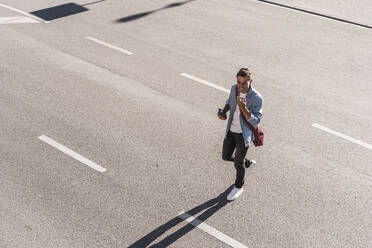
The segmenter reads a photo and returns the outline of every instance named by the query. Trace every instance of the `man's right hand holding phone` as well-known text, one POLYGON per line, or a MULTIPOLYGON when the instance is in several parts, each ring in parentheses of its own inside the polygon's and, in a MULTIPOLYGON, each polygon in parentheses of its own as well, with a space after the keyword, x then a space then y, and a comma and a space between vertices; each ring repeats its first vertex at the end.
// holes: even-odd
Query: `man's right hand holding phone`
POLYGON ((218 118, 222 120, 226 120, 227 118, 226 112, 225 114, 222 110, 223 109, 218 109, 218 113, 217 114, 218 118))

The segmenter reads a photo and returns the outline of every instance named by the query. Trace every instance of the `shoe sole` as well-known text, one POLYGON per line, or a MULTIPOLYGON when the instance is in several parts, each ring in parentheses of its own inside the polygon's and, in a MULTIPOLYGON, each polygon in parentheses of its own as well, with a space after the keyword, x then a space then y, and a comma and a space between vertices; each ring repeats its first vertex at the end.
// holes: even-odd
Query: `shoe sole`
POLYGON ((240 195, 234 199, 229 200, 229 199, 226 200, 229 202, 231 202, 239 198, 240 196, 240 195))
POLYGON ((228 199, 228 197, 226 198, 228 202, 234 201, 235 200, 239 198, 243 192, 243 190, 236 198, 232 199, 228 199))

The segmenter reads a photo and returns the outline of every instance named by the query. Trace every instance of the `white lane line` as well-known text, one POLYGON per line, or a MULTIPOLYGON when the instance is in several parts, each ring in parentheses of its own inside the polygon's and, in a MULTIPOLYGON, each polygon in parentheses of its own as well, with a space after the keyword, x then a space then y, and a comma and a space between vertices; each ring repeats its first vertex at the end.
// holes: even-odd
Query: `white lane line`
POLYGON ((40 18, 36 16, 26 12, 12 7, 4 4, 0 3, 0 7, 3 7, 14 11, 29 17, 36 20, 41 21, 39 22, 50 23, 48 22, 47 22, 40 18))
POLYGON ((0 24, 16 24, 33 23, 38 23, 40 22, 36 20, 28 17, 22 16, 16 16, 12 17, 0 17, 0 24))
POLYGON ((184 77, 188 78, 203 84, 214 88, 224 92, 228 93, 231 91, 225 88, 214 84, 199 78, 198 78, 186 73, 181 73, 180 75, 184 77))
POLYGON ((343 134, 331 129, 320 125, 321 124, 313 123, 312 126, 319 129, 332 134, 339 137, 349 141, 360 145, 366 148, 371 149, 372 149, 372 145, 369 144, 361 141, 357 139, 351 137, 343 134))
POLYGON ((99 165, 84 157, 68 148, 63 145, 44 135, 39 136, 41 137, 37 137, 41 140, 57 149, 66 154, 77 160, 82 163, 97 171, 102 173, 106 171, 107 169, 99 165))
POLYGON ((202 230, 218 239, 227 244, 235 248, 248 248, 248 247, 237 241, 231 238, 223 233, 208 225, 199 220, 193 216, 183 211, 177 216, 180 218, 191 224, 196 227, 200 228, 202 230))
POLYGON ((132 55, 133 53, 124 49, 120 48, 105 42, 99 40, 92 37, 86 36, 88 37, 84 37, 87 39, 102 45, 118 51, 128 55, 132 55))

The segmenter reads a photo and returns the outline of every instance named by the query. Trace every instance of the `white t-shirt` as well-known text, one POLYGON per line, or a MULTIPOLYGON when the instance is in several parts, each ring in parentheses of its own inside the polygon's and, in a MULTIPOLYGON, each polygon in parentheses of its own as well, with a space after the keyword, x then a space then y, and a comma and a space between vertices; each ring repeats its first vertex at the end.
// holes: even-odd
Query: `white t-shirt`
MULTIPOLYGON (((238 106, 237 105, 234 113, 232 122, 230 127, 230 131, 236 133, 242 133, 242 129, 240 121, 240 117, 239 117, 241 112, 238 106)), ((245 98, 246 96, 246 94, 240 93, 240 97, 245 98)))

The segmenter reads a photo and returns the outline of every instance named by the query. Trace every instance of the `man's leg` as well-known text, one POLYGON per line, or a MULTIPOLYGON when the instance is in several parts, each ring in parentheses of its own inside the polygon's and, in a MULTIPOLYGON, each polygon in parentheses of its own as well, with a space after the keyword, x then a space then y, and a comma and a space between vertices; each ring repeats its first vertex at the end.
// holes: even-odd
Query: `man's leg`
POLYGON ((232 158, 232 155, 236 146, 235 142, 232 136, 232 133, 229 131, 226 138, 224 139, 222 153, 222 159, 226 161, 234 161, 234 158, 232 158))
POLYGON ((236 144, 236 148, 234 161, 234 165, 236 169, 236 173, 235 188, 239 188, 243 187, 244 183, 245 170, 244 161, 248 148, 249 147, 245 147, 244 139, 243 138, 242 134, 234 134, 233 137, 236 144))

